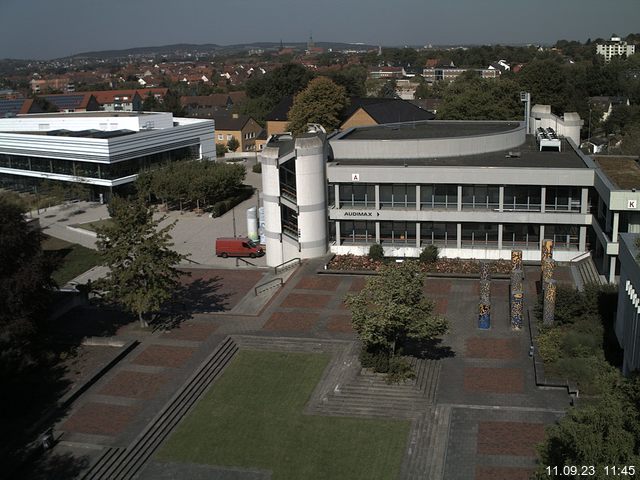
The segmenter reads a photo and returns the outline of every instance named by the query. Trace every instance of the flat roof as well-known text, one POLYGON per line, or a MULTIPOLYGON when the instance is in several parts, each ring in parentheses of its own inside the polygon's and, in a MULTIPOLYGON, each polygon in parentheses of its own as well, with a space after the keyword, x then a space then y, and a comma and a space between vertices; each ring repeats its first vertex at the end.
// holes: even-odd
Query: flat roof
POLYGON ((72 131, 64 129, 56 129, 58 130, 40 131, 22 131, 14 132, 16 131, 4 132, 0 131, 0 133, 6 133, 24 135, 32 135, 53 136, 68 137, 87 138, 106 139, 119 137, 133 134, 139 132, 124 129, 103 131, 103 130, 92 129, 77 131, 72 131))
POLYGON ((633 189, 640 189, 640 166, 638 163, 638 157, 626 156, 614 156, 602 155, 593 157, 596 162, 605 174, 618 189, 628 190, 633 189))
POLYGON ((581 157, 571 146, 566 139, 561 139, 561 151, 539 151, 534 135, 527 135, 525 143, 517 147, 508 150, 470 155, 436 158, 400 159, 345 159, 335 158, 332 162, 341 165, 401 166, 405 165, 412 166, 491 167, 564 168, 589 168, 581 157), (520 157, 510 155, 519 153, 520 157))
POLYGON ((24 114, 18 115, 12 118, 48 118, 59 117, 63 118, 74 117, 133 117, 146 116, 171 113, 169 112, 119 112, 97 111, 90 111, 86 112, 54 112, 50 113, 24 114))
POLYGON ((507 132, 521 127, 521 122, 459 121, 443 121, 432 120, 418 122, 389 124, 365 127, 357 127, 334 139, 335 140, 392 140, 449 138, 488 135, 507 132))

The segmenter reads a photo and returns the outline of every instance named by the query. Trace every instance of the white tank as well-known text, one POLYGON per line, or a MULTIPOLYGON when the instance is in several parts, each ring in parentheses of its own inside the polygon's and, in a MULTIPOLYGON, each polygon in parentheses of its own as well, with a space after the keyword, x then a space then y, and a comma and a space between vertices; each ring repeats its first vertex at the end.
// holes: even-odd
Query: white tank
POLYGON ((256 207, 252 207, 247 210, 246 214, 247 218, 247 236, 252 240, 256 241, 259 239, 258 230, 257 211, 256 207))

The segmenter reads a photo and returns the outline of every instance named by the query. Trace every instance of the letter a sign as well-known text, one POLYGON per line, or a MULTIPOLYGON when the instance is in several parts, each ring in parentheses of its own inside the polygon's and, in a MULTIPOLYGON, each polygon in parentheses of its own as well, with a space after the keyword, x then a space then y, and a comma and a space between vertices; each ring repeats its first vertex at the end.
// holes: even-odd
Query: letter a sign
POLYGON ((358 182, 360 181, 359 176, 359 174, 357 173, 353 173, 352 176, 352 181, 354 182, 358 182))

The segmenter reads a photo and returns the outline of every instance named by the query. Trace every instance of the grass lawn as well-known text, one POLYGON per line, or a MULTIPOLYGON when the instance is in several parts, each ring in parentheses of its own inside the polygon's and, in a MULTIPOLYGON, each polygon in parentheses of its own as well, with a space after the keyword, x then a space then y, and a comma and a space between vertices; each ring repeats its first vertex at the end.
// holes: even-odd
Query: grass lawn
POLYGON ((60 260, 60 267, 51 275, 59 286, 63 286, 69 281, 93 267, 99 264, 100 260, 97 251, 87 248, 77 244, 67 242, 63 240, 47 236, 45 236, 42 247, 46 254, 51 256, 60 260))
POLYGON ((264 352, 241 350, 220 379, 205 395, 171 435, 158 454, 159 460, 272 470, 274 480, 357 480, 389 479, 397 478, 405 449, 410 426, 409 421, 345 418, 303 415, 302 411, 329 360, 329 356, 318 354, 264 352))
POLYGON ((75 225, 79 228, 92 231, 92 232, 96 232, 96 228, 98 227, 105 226, 109 226, 113 223, 111 219, 103 219, 97 221, 81 224, 75 225))

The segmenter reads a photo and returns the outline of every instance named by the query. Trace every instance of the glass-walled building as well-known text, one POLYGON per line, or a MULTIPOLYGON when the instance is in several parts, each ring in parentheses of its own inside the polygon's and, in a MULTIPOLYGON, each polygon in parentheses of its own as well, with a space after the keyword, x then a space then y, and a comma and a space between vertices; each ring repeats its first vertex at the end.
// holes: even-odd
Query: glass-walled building
POLYGON ((95 194, 101 193, 108 198, 115 188, 123 188, 135 181, 140 171, 157 168, 172 162, 189 159, 215 158, 214 125, 212 121, 180 118, 173 118, 172 114, 163 112, 141 113, 86 112, 21 115, 14 118, 0 119, 0 183, 1 187, 32 190, 44 181, 53 181, 81 183, 91 186, 95 194))

